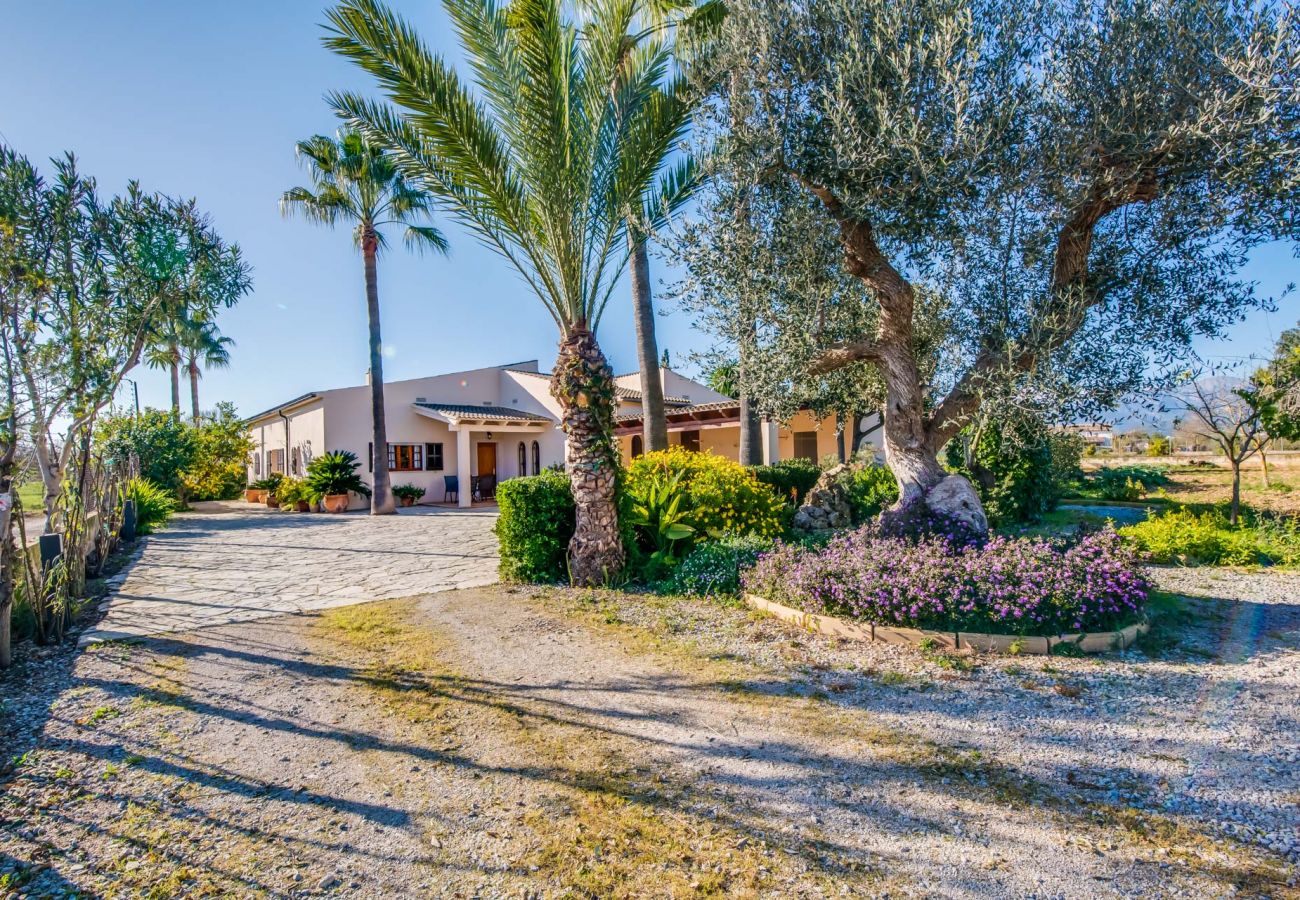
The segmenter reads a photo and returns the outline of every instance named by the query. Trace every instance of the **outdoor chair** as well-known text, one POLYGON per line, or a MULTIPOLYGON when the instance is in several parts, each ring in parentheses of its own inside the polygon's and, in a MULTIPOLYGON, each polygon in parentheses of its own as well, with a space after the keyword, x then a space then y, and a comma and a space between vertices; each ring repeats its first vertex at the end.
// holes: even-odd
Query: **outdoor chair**
POLYGON ((489 500, 494 499, 496 479, 494 475, 480 476, 479 491, 479 499, 489 500))
POLYGON ((443 502, 459 501, 458 476, 444 476, 444 495, 443 502))

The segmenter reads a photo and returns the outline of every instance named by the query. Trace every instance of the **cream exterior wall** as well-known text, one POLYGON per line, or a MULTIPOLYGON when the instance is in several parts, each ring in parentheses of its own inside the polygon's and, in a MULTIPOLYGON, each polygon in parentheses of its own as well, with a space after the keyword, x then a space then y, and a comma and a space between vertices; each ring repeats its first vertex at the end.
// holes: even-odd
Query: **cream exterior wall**
MULTIPOLYGON (((809 412, 800 412, 786 425, 777 426, 778 461, 794 458, 794 431, 815 431, 817 435, 817 450, 819 463, 828 455, 838 458, 838 443, 836 435, 836 417, 830 417, 819 422, 809 412)), ((740 429, 738 423, 723 426, 705 427, 700 428, 700 450, 713 452, 733 460, 739 460, 739 443, 740 429)), ((625 464, 631 460, 631 436, 621 436, 619 440, 620 453, 625 464)), ((878 430, 867 437, 868 441, 879 453, 882 449, 882 433, 878 430)), ((682 432, 678 430, 669 430, 669 445, 680 445, 682 432)))

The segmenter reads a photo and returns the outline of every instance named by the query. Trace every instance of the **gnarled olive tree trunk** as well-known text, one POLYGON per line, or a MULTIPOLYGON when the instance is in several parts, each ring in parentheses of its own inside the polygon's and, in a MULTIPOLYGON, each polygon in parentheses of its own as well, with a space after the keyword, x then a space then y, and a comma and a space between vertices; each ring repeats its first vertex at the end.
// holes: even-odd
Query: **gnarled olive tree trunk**
POLYGON ((567 437, 566 463, 576 506, 575 530, 569 546, 570 576, 575 585, 596 587, 618 576, 624 566, 625 554, 619 530, 616 491, 618 460, 612 436, 614 409, 614 376, 595 338, 584 322, 571 326, 561 340, 550 389, 562 408, 562 425, 567 437))

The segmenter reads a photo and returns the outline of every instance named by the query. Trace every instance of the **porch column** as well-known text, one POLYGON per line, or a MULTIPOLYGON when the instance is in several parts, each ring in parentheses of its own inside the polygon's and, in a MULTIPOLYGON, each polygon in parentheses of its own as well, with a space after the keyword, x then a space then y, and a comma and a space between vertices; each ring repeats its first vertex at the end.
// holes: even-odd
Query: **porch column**
POLYGON ((471 466, 470 457, 471 450, 470 431, 464 426, 460 426, 456 433, 457 447, 457 461, 456 466, 459 491, 458 496, 458 505, 463 508, 471 507, 472 502, 471 466))
POLYGON ((763 464, 768 465, 773 464, 779 460, 778 425, 774 422, 769 420, 762 420, 760 424, 760 440, 763 464))

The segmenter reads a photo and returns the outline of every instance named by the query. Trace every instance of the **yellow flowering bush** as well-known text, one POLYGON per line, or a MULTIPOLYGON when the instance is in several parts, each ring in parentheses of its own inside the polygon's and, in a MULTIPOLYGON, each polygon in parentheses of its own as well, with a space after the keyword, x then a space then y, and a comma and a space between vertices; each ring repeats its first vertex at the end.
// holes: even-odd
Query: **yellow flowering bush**
POLYGON ((686 516, 695 533, 696 543, 728 535, 754 535, 769 538, 780 536, 782 502, 771 489, 757 480, 752 471, 738 463, 709 452, 696 452, 675 445, 666 450, 645 454, 632 461, 625 474, 624 489, 632 500, 644 502, 649 496, 653 485, 675 477, 685 496, 686 516))

